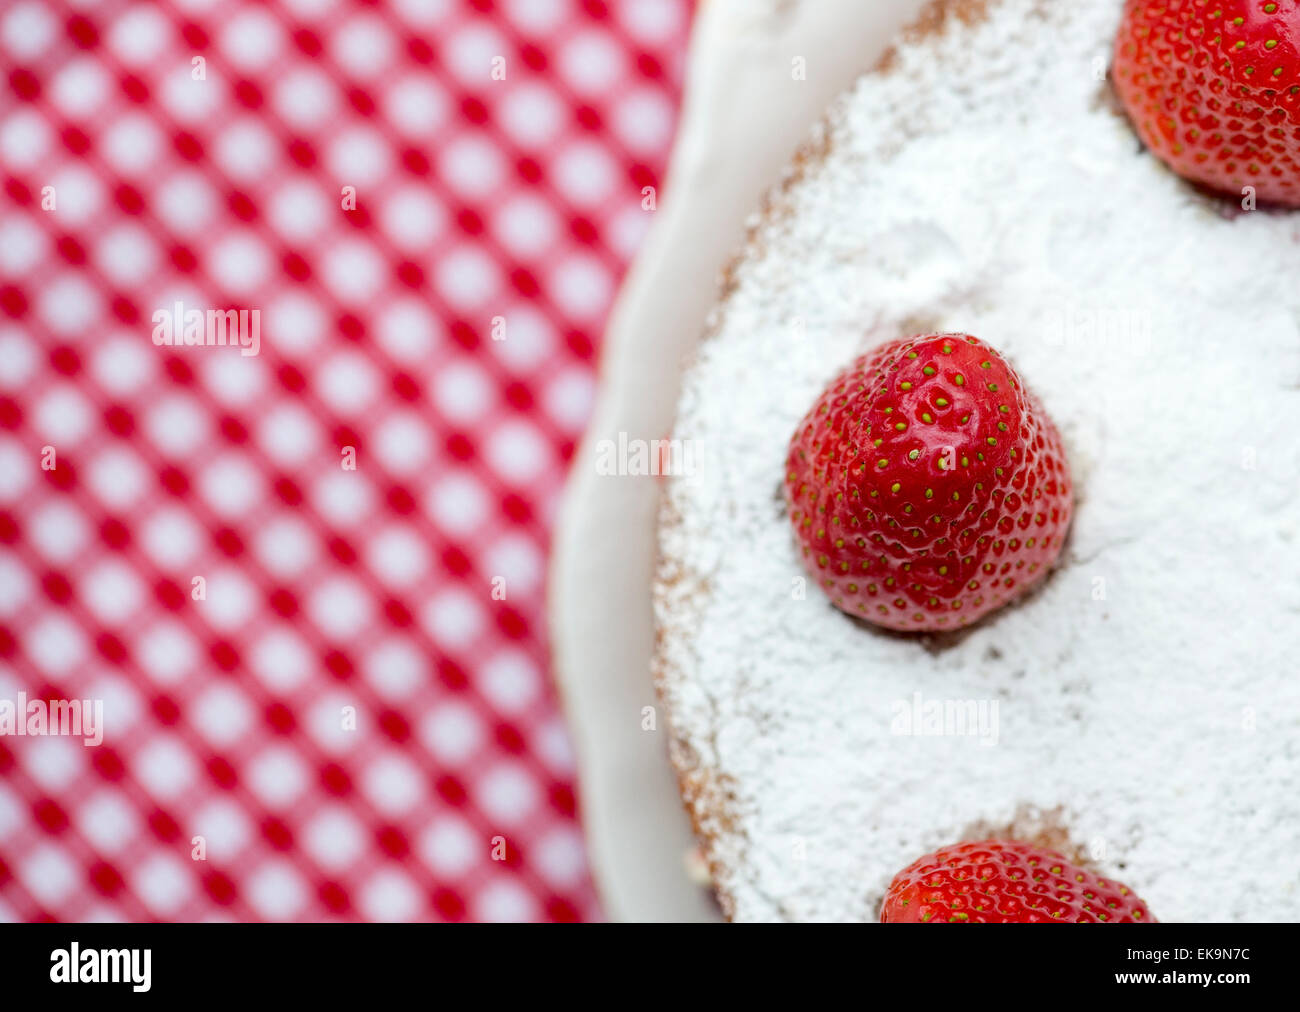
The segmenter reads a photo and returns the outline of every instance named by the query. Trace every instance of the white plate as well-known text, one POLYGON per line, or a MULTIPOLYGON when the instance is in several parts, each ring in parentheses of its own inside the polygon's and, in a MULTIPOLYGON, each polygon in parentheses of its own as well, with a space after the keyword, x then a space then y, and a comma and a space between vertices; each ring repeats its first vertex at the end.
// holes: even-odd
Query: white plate
POLYGON ((553 666, 577 747, 582 812, 593 873, 609 918, 626 921, 700 921, 721 919, 708 893, 689 880, 684 859, 694 842, 667 758, 666 727, 648 675, 653 641, 650 588, 655 551, 656 478, 599 475, 596 462, 601 441, 663 439, 671 432, 681 366, 695 347, 717 294, 719 272, 744 238, 744 224, 832 99, 877 61, 902 26, 916 18, 925 0, 867 3, 860 0, 701 0, 691 46, 681 125, 651 232, 621 291, 605 336, 599 392, 592 422, 574 462, 558 524, 550 574, 549 603, 553 666), (654 714, 655 730, 643 730, 647 711, 654 714))

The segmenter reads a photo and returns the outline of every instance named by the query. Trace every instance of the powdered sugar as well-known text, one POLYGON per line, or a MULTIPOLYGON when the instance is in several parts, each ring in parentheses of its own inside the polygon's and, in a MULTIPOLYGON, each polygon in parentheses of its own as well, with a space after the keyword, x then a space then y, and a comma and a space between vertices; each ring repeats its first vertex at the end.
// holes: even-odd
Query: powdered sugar
POLYGON ((668 485, 660 534, 658 680, 674 726, 676 760, 724 902, 736 919, 873 920, 891 875, 928 850, 992 826, 1037 831, 1051 810, 1075 844, 1140 893, 1160 920, 1288 920, 1300 917, 1300 869, 1294 847, 1300 816, 1300 697, 1294 660, 1300 636, 1300 213, 1223 213, 1225 204, 1198 195, 1143 152, 1100 76, 1122 5, 1001 0, 977 26, 958 24, 901 51, 888 74, 870 76, 831 113, 825 160, 813 160, 759 224, 682 392, 676 437, 697 441, 701 465, 668 485), (803 577, 780 495, 786 444, 800 417, 834 373, 864 347, 921 330, 970 331, 1008 356, 1063 432, 1078 492, 1073 533, 1060 568, 1038 593, 956 638, 933 640, 881 633, 843 616, 803 577), (996 744, 983 734, 897 734, 920 693, 924 704, 997 712, 996 744))

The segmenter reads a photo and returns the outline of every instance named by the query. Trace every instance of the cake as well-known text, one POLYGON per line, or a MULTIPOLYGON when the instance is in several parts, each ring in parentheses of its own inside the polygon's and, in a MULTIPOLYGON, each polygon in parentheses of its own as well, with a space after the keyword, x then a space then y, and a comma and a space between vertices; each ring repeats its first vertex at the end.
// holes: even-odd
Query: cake
POLYGON ((754 220, 682 386, 674 438, 692 443, 695 467, 664 480, 654 589, 656 687, 671 723, 671 758, 723 911, 734 921, 876 921, 891 878, 918 857, 957 841, 997 837, 1035 841, 1124 880, 1163 922, 1300 920, 1300 869, 1293 852, 1300 811, 1300 693, 1294 685, 1300 614, 1300 212, 1263 209, 1189 186, 1143 147, 1106 79, 1121 3, 1060 4, 1039 0, 935 3, 888 57, 833 106, 754 220), (1074 519, 1056 570, 1033 592, 961 631, 926 634, 881 631, 840 611, 803 572, 781 486, 790 435, 831 378, 851 360, 885 341, 940 331, 974 333, 1004 353, 1046 406, 1061 433, 1074 481, 1074 519))

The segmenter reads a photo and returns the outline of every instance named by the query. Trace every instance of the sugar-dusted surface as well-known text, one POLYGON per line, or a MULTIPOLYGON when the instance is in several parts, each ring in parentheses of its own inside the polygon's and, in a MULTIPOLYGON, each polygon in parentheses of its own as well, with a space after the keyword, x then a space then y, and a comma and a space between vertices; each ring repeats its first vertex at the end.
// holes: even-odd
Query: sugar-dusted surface
POLYGON ((676 434, 699 445, 697 472, 669 482, 660 529, 657 677, 674 726, 676 761, 724 903, 735 919, 873 920, 891 875, 923 853, 983 827, 1035 823, 1025 812, 1056 810, 1070 838, 1140 893, 1162 921, 1296 919, 1300 912, 1300 862, 1293 847, 1300 814, 1300 696, 1293 662, 1300 643, 1300 327, 1300 214, 1226 213, 1143 154, 1097 71, 1105 67, 1119 4, 1064 5, 1002 0, 979 25, 958 24, 899 52, 888 73, 869 77, 833 111, 817 157, 758 225, 683 391, 676 434), (837 612, 815 587, 796 594, 801 572, 779 494, 788 436, 827 380, 863 347, 921 329, 971 331, 1003 350, 1046 405, 1064 435, 1079 493, 1074 529, 1061 566, 1040 592, 957 639, 938 642, 875 632, 837 612), (899 700, 997 701, 997 745, 969 736, 903 736, 890 733, 899 700))

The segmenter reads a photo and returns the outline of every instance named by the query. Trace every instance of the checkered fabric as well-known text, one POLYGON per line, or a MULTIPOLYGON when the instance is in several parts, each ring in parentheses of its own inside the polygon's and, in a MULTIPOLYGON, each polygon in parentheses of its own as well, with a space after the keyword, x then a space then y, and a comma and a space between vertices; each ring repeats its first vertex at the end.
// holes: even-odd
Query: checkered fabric
POLYGON ((103 700, 104 742, 95 748, 72 736, 0 735, 0 919, 563 920, 599 917, 576 819, 573 756, 547 672, 543 590, 549 532, 568 464, 589 413, 598 340, 620 278, 649 223, 642 187, 657 186, 672 138, 690 20, 689 0, 283 0, 279 3, 18 0, 0 5, 0 208, 0 700, 103 700), (186 310, 258 310, 259 350, 154 343, 176 302, 186 310))

